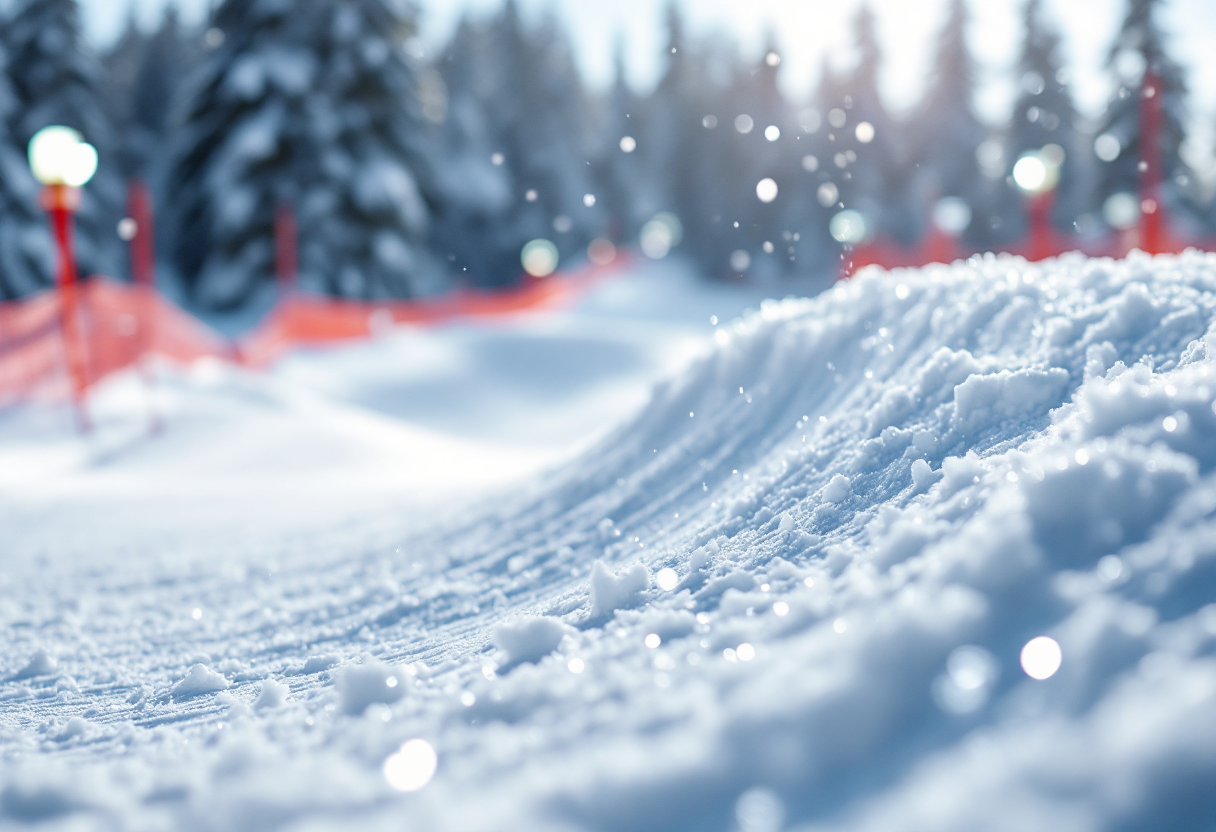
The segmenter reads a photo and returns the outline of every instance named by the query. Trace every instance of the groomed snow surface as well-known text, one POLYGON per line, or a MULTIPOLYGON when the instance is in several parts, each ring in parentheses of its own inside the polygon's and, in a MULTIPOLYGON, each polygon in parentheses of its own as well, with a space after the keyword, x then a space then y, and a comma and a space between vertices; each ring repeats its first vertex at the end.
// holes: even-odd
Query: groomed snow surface
MULTIPOLYGON (((713 332, 713 348, 656 388, 644 407, 607 382, 565 413, 635 411, 621 425, 556 468, 558 439, 521 463, 497 445, 445 438, 482 491, 473 497, 439 461, 394 479, 431 430, 373 419, 366 396, 299 398, 310 373, 329 360, 371 373, 398 342, 298 360, 268 380, 227 377, 210 398, 188 372, 161 393, 196 444, 217 429, 272 473, 289 447, 308 461, 278 501, 306 507, 254 532, 240 506, 276 504, 259 489, 289 483, 253 477, 238 501, 227 495, 241 462, 191 459, 170 418, 162 439, 82 461, 40 435, 0 450, 32 467, 54 449, 62 475, 26 487, 4 480, 0 556, 0 827, 77 830, 662 830, 768 832, 783 830, 1208 830, 1216 820, 1216 255, 1111 260, 1072 257, 1037 265, 1003 257, 857 278, 814 299, 774 302, 713 332), (141 524, 125 499, 101 500, 111 486, 147 497, 153 515, 141 524), (497 460, 501 477, 477 480, 479 454, 497 460), (342 502, 364 470, 385 474, 342 502), (212 470, 197 483, 174 480, 178 470, 212 470), (385 460, 350 461, 383 445, 385 460), (283 438, 268 410, 298 434, 283 438)), ((605 333, 643 323, 599 315, 605 333)))

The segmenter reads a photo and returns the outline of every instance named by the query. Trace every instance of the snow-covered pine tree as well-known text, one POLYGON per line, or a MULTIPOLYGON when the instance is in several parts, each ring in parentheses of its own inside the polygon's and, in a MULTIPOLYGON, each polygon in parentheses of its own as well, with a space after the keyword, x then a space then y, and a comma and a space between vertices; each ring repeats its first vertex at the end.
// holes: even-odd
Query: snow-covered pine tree
POLYGON ((205 308, 234 308, 246 302, 274 277, 274 216, 281 203, 295 207, 299 227, 301 283, 306 287, 357 297, 406 296, 430 291, 441 278, 424 248, 427 212, 414 175, 417 120, 413 75, 400 47, 403 22, 382 0, 346 0, 340 4, 283 0, 225 0, 212 24, 223 40, 204 59, 193 79, 167 191, 176 210, 174 261, 194 300, 205 308))
POLYGON ((433 132, 432 173, 426 184, 434 209, 433 228, 436 248, 461 278, 477 285, 497 285, 514 281, 521 272, 516 234, 507 232, 513 210, 527 195, 517 193, 500 151, 502 126, 494 123, 485 103, 506 91, 494 64, 496 45, 493 25, 465 15, 439 59, 438 68, 446 90, 446 116, 433 132))
POLYGON ((478 285, 502 285, 516 281, 522 273, 519 253, 528 240, 542 238, 554 241, 563 259, 581 255, 589 240, 608 231, 607 216, 595 193, 591 169, 592 141, 587 133, 589 110, 567 36, 551 16, 532 26, 525 24, 514 1, 509 0, 497 14, 482 25, 465 20, 441 63, 449 94, 447 170, 441 167, 437 179, 442 184, 433 198, 439 215, 441 249, 478 285))
POLYGON ((717 271, 730 271, 729 257, 739 247, 748 252, 751 261, 749 277, 760 282, 771 281, 798 268, 794 232, 800 229, 791 212, 791 204, 797 197, 795 184, 799 181, 796 149, 801 143, 796 124, 779 90, 777 80, 782 60, 774 37, 770 31, 757 61, 736 63, 733 82, 726 99, 733 103, 732 118, 736 112, 751 119, 752 128, 743 134, 733 125, 723 134, 729 137, 729 159, 718 174, 725 180, 725 199, 714 204, 715 212, 705 225, 706 237, 721 242, 709 251, 719 264, 717 271), (776 198, 768 202, 761 201, 757 194, 758 183, 770 177, 778 186, 776 198), (740 223, 738 231, 733 228, 734 220, 740 223), (741 247, 735 242, 737 238, 745 242, 741 247))
POLYGON ((1115 73, 1118 84, 1097 130, 1094 148, 1099 160, 1096 204, 1100 207, 1115 193, 1139 194, 1140 173, 1141 103, 1149 74, 1157 78, 1163 122, 1158 142, 1164 179, 1161 196, 1174 219, 1194 217, 1194 206, 1186 196, 1194 175, 1179 153, 1185 137, 1187 86, 1182 68, 1166 50, 1166 37, 1156 19, 1161 0, 1129 0, 1127 14, 1108 58, 1108 67, 1115 73))
MULTIPOLYGON (((1006 174, 1011 174, 1014 165, 1022 155, 1038 151, 1049 145, 1056 145, 1065 152, 1055 193, 1054 221, 1062 228, 1071 228, 1076 217, 1085 210, 1087 196, 1084 192, 1082 153, 1076 140, 1077 114, 1066 83, 1067 79, 1059 53, 1060 35, 1044 20, 1040 0, 1028 0, 1023 13, 1025 32, 1022 51, 1017 66, 1019 93, 1014 106, 1006 139, 1004 155, 1006 174)), ((1019 210, 1012 213, 1016 219, 1007 230, 1011 236, 1021 236, 1025 228, 1024 212, 1019 210)), ((1009 185, 1011 194, 1015 186, 1009 185)))
POLYGON ((51 241, 45 220, 37 209, 38 185, 29 169, 24 148, 8 127, 17 114, 17 100, 8 79, 6 51, 0 42, 0 300, 8 300, 24 296, 51 285, 53 272, 51 241))
POLYGON ((838 97, 829 105, 844 114, 843 127, 828 126, 834 139, 828 157, 821 162, 837 174, 842 199, 846 207, 857 210, 866 217, 872 234, 911 244, 918 231, 915 207, 908 204, 909 189, 910 149, 899 139, 902 135, 882 101, 877 83, 883 57, 877 36, 875 16, 867 3, 860 8, 854 20, 854 33, 858 61, 839 83, 838 97))
POLYGON ((321 3, 316 34, 320 64, 314 97, 305 111, 311 175, 304 177, 297 204, 302 243, 300 257, 302 279, 332 294, 363 298, 404 297, 433 294, 447 285, 445 272, 428 248, 429 212, 419 187, 419 177, 425 175, 424 126, 415 73, 403 49, 414 29, 412 6, 391 7, 388 0, 347 0, 341 3, 321 3))
POLYGON ((623 43, 618 39, 614 53, 615 77, 613 86, 601 103, 601 112, 597 124, 597 145, 592 170, 599 201, 609 219, 608 235, 616 244, 635 238, 641 227, 658 209, 645 198, 645 179, 641 165, 642 156, 637 152, 639 129, 642 125, 642 102, 626 81, 623 43))
POLYGON ((123 144, 124 164, 129 176, 139 176, 151 181, 157 194, 167 160, 164 149, 170 140, 171 116, 181 90, 201 51, 202 43, 182 30, 175 5, 165 9, 158 31, 142 40, 137 64, 126 87, 125 104, 122 115, 124 130, 123 144))
MULTIPOLYGON (((714 65, 710 52, 694 48, 685 36, 683 20, 676 4, 670 3, 667 15, 669 38, 666 48, 667 69, 644 107, 639 152, 646 182, 645 205, 675 215, 682 225, 683 241, 679 250, 695 262, 705 275, 715 277, 737 274, 730 266, 730 252, 750 247, 748 212, 755 199, 754 190, 748 195, 742 183, 747 170, 740 162, 735 120, 749 108, 731 88, 739 75, 731 64, 714 65), (715 78, 726 78, 726 84, 714 84, 715 78)), ((733 63, 734 55, 728 51, 724 55, 733 63)))
POLYGON ((964 235, 971 245, 982 246, 990 240, 993 229, 990 223, 999 221, 997 217, 989 215, 988 201, 976 156, 977 149, 989 133, 976 116, 973 102, 976 76, 975 64, 966 43, 967 11, 964 0, 951 0, 946 22, 939 37, 929 88, 912 121, 911 129, 916 149, 915 155, 920 165, 913 187, 915 198, 923 200, 927 206, 926 216, 930 216, 937 200, 946 197, 961 198, 972 210, 972 220, 964 235))
POLYGON ((77 253, 81 274, 117 273, 119 242, 114 230, 121 215, 124 190, 121 181, 112 125, 105 108, 106 82, 100 63, 81 46, 79 12, 75 0, 24 0, 4 27, 2 38, 9 56, 8 74, 17 103, 8 127, 23 150, 37 130, 56 123, 77 129, 99 152, 99 167, 92 181, 83 190, 83 205, 77 216, 77 253))

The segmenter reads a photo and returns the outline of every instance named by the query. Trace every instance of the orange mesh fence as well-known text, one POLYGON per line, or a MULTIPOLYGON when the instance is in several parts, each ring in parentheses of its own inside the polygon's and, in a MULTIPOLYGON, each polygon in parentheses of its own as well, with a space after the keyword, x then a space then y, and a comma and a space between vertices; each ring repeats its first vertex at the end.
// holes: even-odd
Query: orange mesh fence
POLYGON ((62 402, 71 399, 73 387, 68 358, 75 349, 88 387, 113 373, 136 364, 146 353, 186 362, 206 356, 231 359, 252 367, 264 367, 299 345, 315 345, 362 338, 401 323, 426 324, 459 317, 498 316, 567 304, 624 262, 620 259, 610 267, 591 267, 567 276, 535 280, 502 292, 459 291, 438 298, 377 303, 357 302, 288 293, 254 331, 236 345, 150 289, 95 276, 78 287, 71 318, 75 332, 65 341, 60 313, 61 293, 55 289, 16 302, 0 303, 0 408, 27 401, 62 402))
POLYGON ((68 375, 58 315, 59 307, 57 295, 48 292, 25 301, 0 304, 0 408, 24 400, 64 400, 70 395, 71 387, 68 375))
POLYGON ((250 366, 262 368, 297 346, 363 338, 398 324, 427 324, 460 317, 498 316, 560 306, 571 302, 595 283, 627 263, 619 257, 613 264, 606 266, 589 266, 569 275, 529 280, 520 286, 497 292, 461 290, 435 298, 404 301, 360 302, 311 295, 289 294, 280 301, 261 325, 239 344, 240 361, 250 366))

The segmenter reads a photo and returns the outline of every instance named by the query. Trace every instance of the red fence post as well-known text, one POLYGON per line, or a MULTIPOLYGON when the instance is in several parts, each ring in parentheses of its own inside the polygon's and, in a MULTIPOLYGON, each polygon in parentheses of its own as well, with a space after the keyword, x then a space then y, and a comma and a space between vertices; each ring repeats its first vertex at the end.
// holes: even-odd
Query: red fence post
POLYGON ((290 203, 280 202, 276 209, 274 226, 275 232, 275 262, 277 283, 281 294, 287 295, 295 288, 298 272, 298 229, 295 215, 290 203))
POLYGON ((155 341, 155 301, 156 297, 155 264, 155 231, 151 193, 145 182, 139 179, 131 179, 128 188, 128 215, 134 222, 134 236, 130 237, 129 247, 133 284, 135 289, 137 326, 137 364, 149 395, 149 416, 152 432, 158 432, 161 426, 155 405, 153 389, 155 385, 154 373, 145 360, 155 341))
POLYGON ((79 428, 87 433, 91 427, 86 404, 88 381, 84 345, 77 327, 78 285, 73 236, 73 214, 80 206, 80 193, 78 189, 65 185, 45 186, 41 194, 41 207, 48 212, 57 245, 58 263, 56 282, 59 294, 59 317, 65 353, 72 384, 72 392, 79 428))
POLYGON ((1162 161, 1161 157, 1162 109, 1162 86, 1156 73, 1150 68, 1146 71, 1140 106, 1140 153, 1141 161, 1139 174, 1141 203, 1141 225, 1140 246, 1150 254, 1161 253, 1164 242, 1162 238, 1164 207, 1161 201, 1162 161))

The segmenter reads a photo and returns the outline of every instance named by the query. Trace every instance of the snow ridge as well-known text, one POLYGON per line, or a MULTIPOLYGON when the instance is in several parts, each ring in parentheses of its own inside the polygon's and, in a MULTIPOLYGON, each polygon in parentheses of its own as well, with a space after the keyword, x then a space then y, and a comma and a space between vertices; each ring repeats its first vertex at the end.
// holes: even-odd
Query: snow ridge
POLYGON ((6 624, 20 618, 0 689, 0 818, 20 826, 71 815, 96 827, 197 829, 380 828, 574 830, 726 829, 898 830, 1199 828, 1210 819, 1216 745, 1216 256, 1193 254, 1118 262, 1070 257, 1042 264, 995 256, 921 270, 865 274, 814 299, 776 302, 719 330, 715 352, 656 390, 650 406, 575 463, 456 526, 393 542, 371 538, 282 554, 271 577, 250 557, 243 582, 202 567, 188 589, 134 576, 121 594, 99 577, 73 578, 92 615, 87 631, 57 612, 58 599, 18 569, 8 581, 32 588, 22 606, 0 606, 6 624), (122 612, 146 604, 169 610, 197 591, 221 594, 227 605, 203 631, 172 620, 163 639, 178 654, 206 650, 229 690, 177 701, 161 696, 193 666, 186 655, 136 661, 122 654, 131 632, 122 612), (384 761, 411 738, 424 738, 439 754, 434 779, 417 793, 399 797, 380 773, 384 761), (1022 646, 1046 635, 1062 649, 1059 672, 1035 682, 1018 666, 1022 646), (270 707, 226 720, 220 696, 253 703, 269 679, 287 686, 270 707), (44 643, 59 657, 50 677, 12 678, 44 643))

